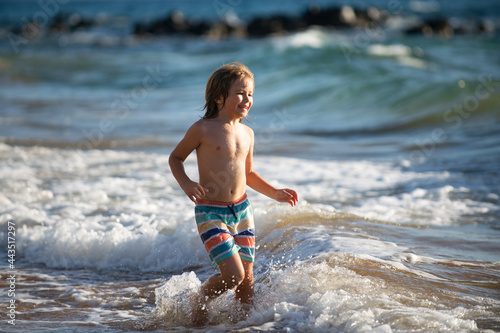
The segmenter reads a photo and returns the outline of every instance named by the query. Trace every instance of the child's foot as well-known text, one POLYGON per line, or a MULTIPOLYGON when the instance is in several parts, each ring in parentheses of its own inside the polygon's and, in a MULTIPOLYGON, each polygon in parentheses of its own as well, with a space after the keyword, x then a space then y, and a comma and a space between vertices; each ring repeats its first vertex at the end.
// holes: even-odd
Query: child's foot
POLYGON ((204 326, 208 321, 208 311, 206 302, 203 296, 198 294, 194 294, 196 295, 191 296, 190 300, 191 310, 191 318, 193 325, 198 326, 204 326))

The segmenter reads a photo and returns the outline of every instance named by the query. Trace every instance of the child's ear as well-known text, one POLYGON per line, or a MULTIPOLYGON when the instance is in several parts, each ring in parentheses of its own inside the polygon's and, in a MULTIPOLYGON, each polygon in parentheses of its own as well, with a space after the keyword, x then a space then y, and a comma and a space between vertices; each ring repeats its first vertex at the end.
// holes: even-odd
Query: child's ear
POLYGON ((222 95, 220 96, 219 97, 215 99, 215 102, 218 104, 222 104, 224 103, 224 99, 222 95))

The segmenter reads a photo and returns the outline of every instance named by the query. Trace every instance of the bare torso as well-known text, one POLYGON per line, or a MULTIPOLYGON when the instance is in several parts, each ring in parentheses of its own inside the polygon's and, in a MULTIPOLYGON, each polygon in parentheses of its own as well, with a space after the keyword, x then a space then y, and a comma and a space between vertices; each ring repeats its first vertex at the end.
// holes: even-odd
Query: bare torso
POLYGON ((203 132, 203 139, 196 150, 198 162, 199 176, 199 183, 210 191, 204 196, 207 200, 226 202, 234 201, 240 198, 246 192, 246 161, 250 150, 252 137, 250 128, 238 122, 233 124, 224 123, 216 119, 205 119, 198 122, 203 132))

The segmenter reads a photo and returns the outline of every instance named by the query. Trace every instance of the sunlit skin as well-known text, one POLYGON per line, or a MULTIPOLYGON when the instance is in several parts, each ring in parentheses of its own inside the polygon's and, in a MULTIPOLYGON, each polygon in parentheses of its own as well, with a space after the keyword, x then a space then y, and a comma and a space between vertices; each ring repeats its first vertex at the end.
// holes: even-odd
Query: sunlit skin
POLYGON ((263 194, 280 202, 287 202, 294 206, 298 200, 295 191, 288 189, 276 189, 264 180, 258 173, 253 170, 253 157, 254 135, 253 130, 239 121, 247 116, 253 103, 253 81, 246 79, 234 81, 231 86, 228 97, 224 101, 222 95, 217 102, 220 108, 218 117, 213 119, 201 119, 191 126, 184 137, 172 153, 169 160, 172 172, 187 196, 193 201, 197 199, 206 199, 215 201, 228 202, 236 200, 242 196, 245 192, 246 185, 263 194), (185 173, 183 163, 192 150, 196 150, 200 183, 192 181, 185 173))
MULTIPOLYGON (((254 81, 250 79, 242 78, 233 82, 230 87, 228 96, 224 99, 222 95, 216 100, 219 110, 218 117, 211 119, 201 119, 191 126, 184 137, 171 154, 169 161, 172 173, 189 199, 194 202, 198 199, 203 199, 222 202, 232 202, 242 197, 246 191, 247 184, 253 189, 279 202, 286 202, 293 206, 297 205, 298 199, 297 193, 290 189, 276 189, 262 178, 253 168, 254 131, 242 123, 241 119, 247 116, 253 104, 254 81), (196 150, 199 174, 199 182, 192 181, 185 172, 183 163, 190 153, 196 150)), ((212 276, 202 285, 199 296, 195 301, 193 312, 193 324, 202 325, 206 322, 206 304, 211 300, 227 290, 235 288, 235 297, 243 303, 251 305, 253 298, 253 263, 241 259, 238 253, 218 263, 221 273, 212 276)))

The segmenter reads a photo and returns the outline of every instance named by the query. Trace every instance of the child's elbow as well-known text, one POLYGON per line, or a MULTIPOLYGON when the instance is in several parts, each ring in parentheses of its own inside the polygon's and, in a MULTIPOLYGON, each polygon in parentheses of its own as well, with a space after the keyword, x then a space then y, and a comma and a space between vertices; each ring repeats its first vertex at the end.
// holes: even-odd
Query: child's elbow
POLYGON ((171 168, 176 165, 183 162, 178 156, 172 153, 169 157, 168 162, 171 168))

